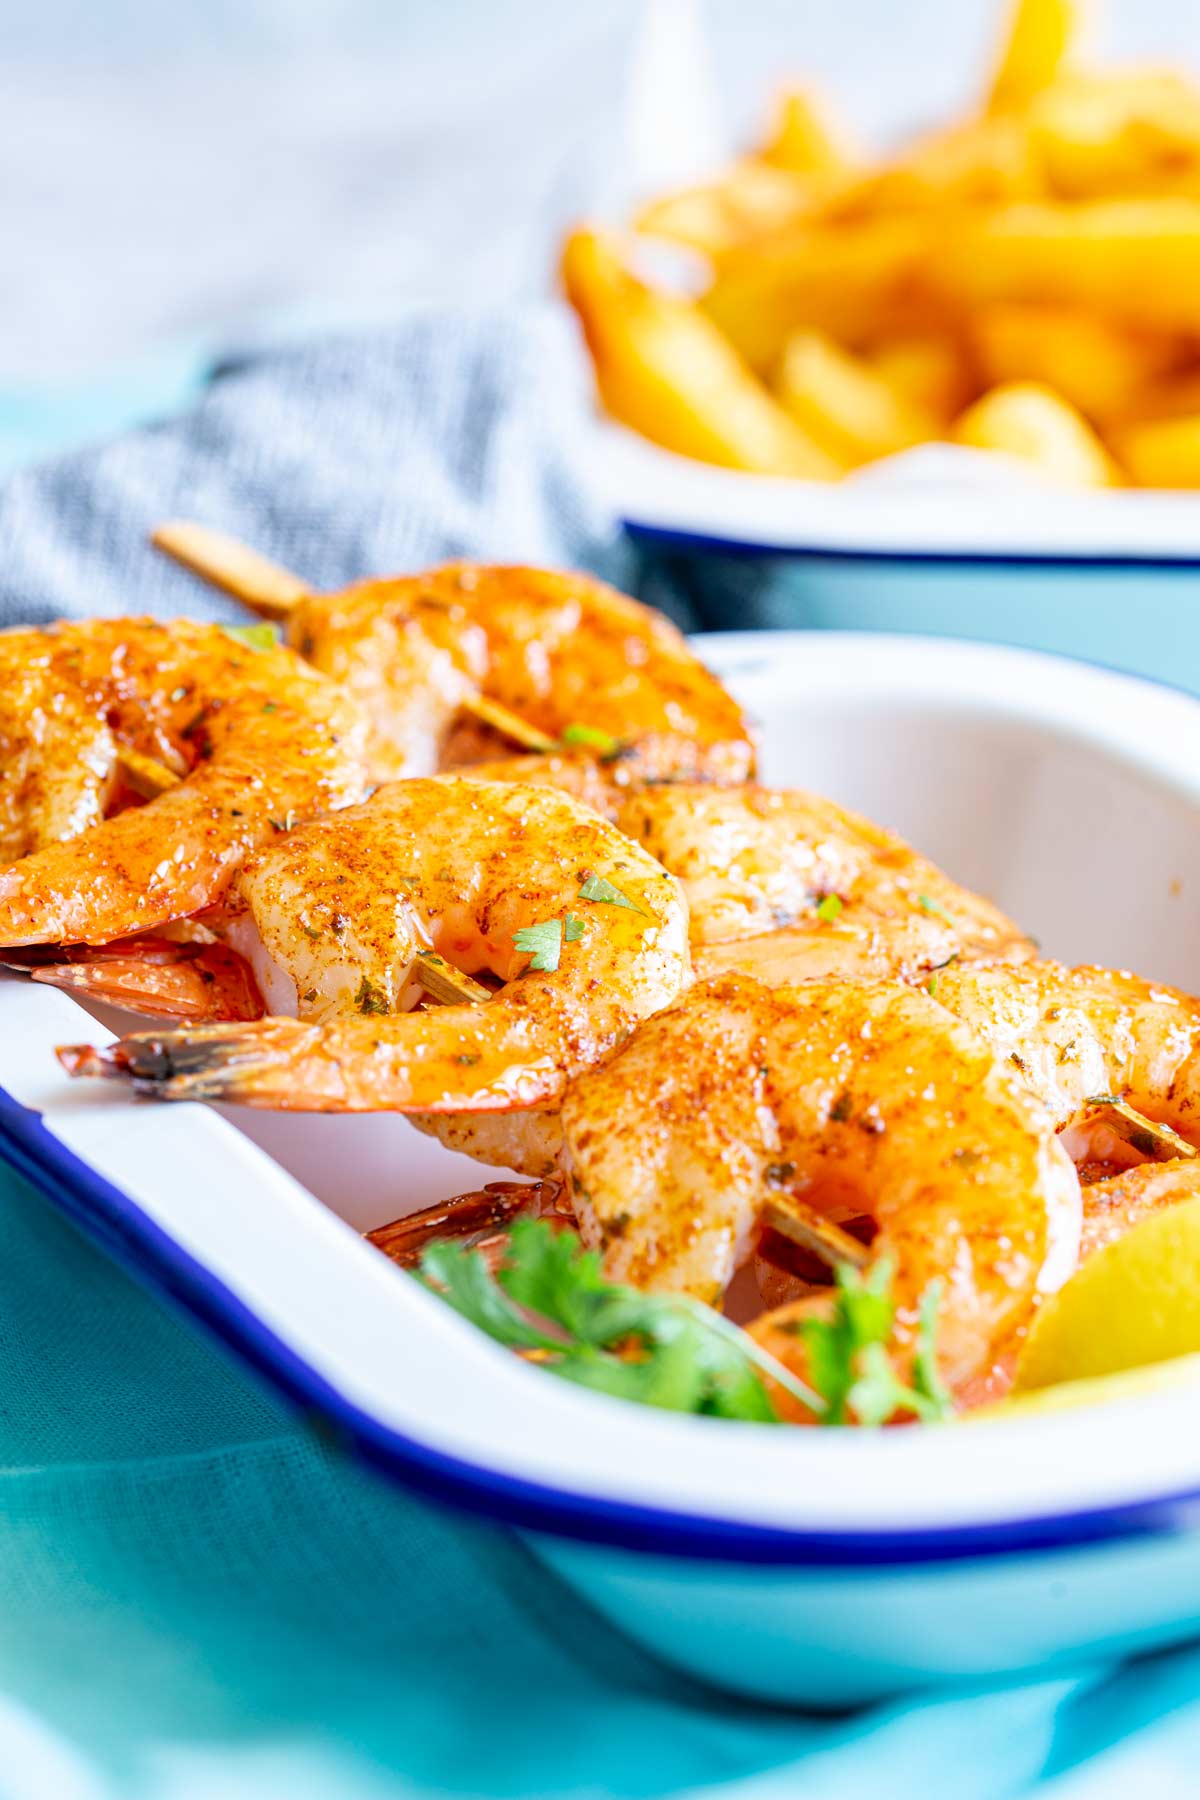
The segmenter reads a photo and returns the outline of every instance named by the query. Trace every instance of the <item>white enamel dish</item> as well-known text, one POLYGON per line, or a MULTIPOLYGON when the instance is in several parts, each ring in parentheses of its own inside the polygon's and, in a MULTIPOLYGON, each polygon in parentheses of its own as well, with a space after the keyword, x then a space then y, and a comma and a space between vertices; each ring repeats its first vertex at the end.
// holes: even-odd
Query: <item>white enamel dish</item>
POLYGON ((855 560, 1144 567, 1195 567, 1200 564, 1200 497, 1191 492, 1119 489, 1070 490, 1051 484, 1015 458, 933 442, 866 467, 835 484, 759 475, 712 466, 666 450, 602 417, 594 425, 595 464, 605 497, 630 529, 649 539, 712 551, 855 560))
MULTIPOLYGON (((67 996, 10 978, 0 983, 0 1153, 142 1278, 188 1311, 393 1480, 524 1529, 539 1553, 624 1628, 704 1678, 763 1697, 837 1703, 927 1680, 1014 1670, 1182 1637, 1200 1624, 1200 1390, 1176 1389, 1133 1404, 1009 1423, 865 1434, 744 1427, 641 1410, 562 1384, 500 1352, 358 1238, 359 1231, 489 1178, 393 1118, 307 1118, 136 1103, 107 1085, 68 1083, 51 1056, 54 1043, 105 1035, 67 996)), ((1200 991, 1200 703, 1166 688, 1055 658, 958 642, 833 634, 726 635, 700 645, 762 723, 769 780, 807 784, 894 826, 1037 933, 1050 954, 1117 964, 1200 991)))

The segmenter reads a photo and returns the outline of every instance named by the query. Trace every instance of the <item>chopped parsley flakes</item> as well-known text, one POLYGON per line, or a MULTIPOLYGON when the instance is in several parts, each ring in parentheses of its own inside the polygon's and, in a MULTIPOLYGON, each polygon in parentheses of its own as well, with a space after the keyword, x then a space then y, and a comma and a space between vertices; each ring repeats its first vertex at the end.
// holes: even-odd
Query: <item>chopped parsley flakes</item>
POLYGON ((386 1015, 389 1010, 386 997, 380 988, 364 974, 354 997, 354 1004, 361 1015, 386 1015))
POLYGON ((605 878, 593 875, 588 877, 581 885, 579 891, 580 898, 598 903, 618 906, 644 914, 645 909, 638 904, 605 878))
POLYGON ((571 723, 561 732, 561 740, 564 745, 581 747, 595 750, 603 757, 610 758, 618 756, 621 748, 620 741, 610 733, 600 728, 580 723, 571 723))
POLYGON ((228 637, 257 653, 265 652, 277 648, 280 640, 276 627, 266 621, 242 626, 223 626, 222 629, 228 637))
POLYGON ((520 928, 514 933, 513 941, 517 950, 530 956, 529 968, 533 972, 554 972, 559 968, 564 927, 559 919, 551 919, 520 928))

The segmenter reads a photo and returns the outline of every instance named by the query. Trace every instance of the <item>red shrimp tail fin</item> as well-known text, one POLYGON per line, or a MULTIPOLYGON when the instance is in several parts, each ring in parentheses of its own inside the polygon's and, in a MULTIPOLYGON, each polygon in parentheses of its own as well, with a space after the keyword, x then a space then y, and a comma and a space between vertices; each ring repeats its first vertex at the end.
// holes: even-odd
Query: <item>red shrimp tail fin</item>
POLYGON ((266 1008, 249 964, 238 953, 220 944, 181 943, 155 938, 140 938, 95 947, 81 946, 56 949, 9 950, 2 959, 6 966, 27 971, 35 981, 145 1016, 189 1023, 261 1019, 266 1008))

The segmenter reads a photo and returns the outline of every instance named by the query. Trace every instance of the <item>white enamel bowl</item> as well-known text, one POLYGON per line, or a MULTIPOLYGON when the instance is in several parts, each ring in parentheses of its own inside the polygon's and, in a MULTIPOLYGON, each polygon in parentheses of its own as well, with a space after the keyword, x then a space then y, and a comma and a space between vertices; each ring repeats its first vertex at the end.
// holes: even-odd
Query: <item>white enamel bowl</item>
MULTIPOLYGON (((357 1232, 488 1178, 393 1118, 320 1119, 137 1104, 106 1086, 68 1083, 51 1057, 55 1042, 104 1034, 70 999, 13 978, 0 983, 0 1152, 144 1279, 183 1306, 394 1480, 525 1529, 538 1552, 623 1628, 703 1678, 767 1698, 838 1703, 933 1679, 1015 1670, 1178 1638, 1200 1623, 1200 1391, 1175 1390, 1132 1404, 1011 1423, 869 1434, 743 1427, 640 1410, 561 1384, 499 1351, 358 1239, 357 1232)), ((892 826, 1020 919, 1053 955, 1118 964, 1200 991, 1200 704, 1175 691, 1053 657, 963 643, 827 633, 730 635, 700 642, 762 724, 767 778, 812 786, 892 826)))

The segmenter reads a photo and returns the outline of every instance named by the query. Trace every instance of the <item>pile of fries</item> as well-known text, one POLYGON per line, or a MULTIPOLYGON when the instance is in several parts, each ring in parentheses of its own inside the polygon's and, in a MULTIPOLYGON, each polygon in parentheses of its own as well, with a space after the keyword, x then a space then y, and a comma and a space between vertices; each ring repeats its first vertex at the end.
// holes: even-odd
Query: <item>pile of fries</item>
POLYGON ((615 418, 667 449, 713 464, 763 474, 827 480, 925 441, 948 441, 1019 457, 1053 481, 1070 486, 1200 487, 1200 87, 1173 69, 1097 69, 1082 59, 1079 0, 1020 0, 982 109, 883 162, 864 162, 845 146, 807 93, 787 93, 769 140, 710 185, 661 197, 635 219, 636 232, 680 245, 703 258, 707 285, 697 299, 647 284, 611 238, 591 228, 574 231, 563 249, 563 281, 586 334, 603 406, 615 418))

